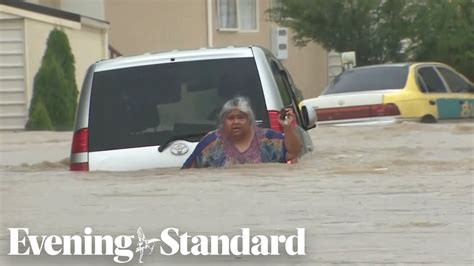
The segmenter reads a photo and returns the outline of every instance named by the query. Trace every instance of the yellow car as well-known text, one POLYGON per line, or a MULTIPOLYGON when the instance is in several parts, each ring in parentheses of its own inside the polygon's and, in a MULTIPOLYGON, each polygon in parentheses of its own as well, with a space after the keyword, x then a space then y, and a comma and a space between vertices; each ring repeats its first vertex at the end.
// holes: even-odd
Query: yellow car
POLYGON ((319 97, 305 100, 300 103, 315 109, 318 117, 318 123, 322 124, 329 123, 359 123, 370 124, 389 123, 399 120, 414 120, 424 122, 434 122, 445 119, 474 118, 474 84, 452 68, 442 63, 403 63, 401 64, 387 64, 353 68, 342 73, 334 79, 319 97))

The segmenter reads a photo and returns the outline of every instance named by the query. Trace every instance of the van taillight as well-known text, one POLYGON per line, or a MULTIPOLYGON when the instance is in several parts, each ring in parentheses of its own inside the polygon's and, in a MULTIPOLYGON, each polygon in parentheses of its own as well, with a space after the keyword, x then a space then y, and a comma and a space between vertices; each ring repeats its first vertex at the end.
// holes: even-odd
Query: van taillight
POLYGON ((88 151, 88 128, 84 128, 79 130, 74 133, 72 142, 71 151, 71 156, 70 171, 89 171, 89 166, 87 161, 77 162, 74 161, 75 154, 83 153, 87 153, 88 151))
POLYGON ((88 152, 88 128, 84 128, 75 132, 73 138, 72 144, 71 153, 77 153, 88 152))
POLYGON ((89 171, 89 167, 87 162, 85 163, 71 163, 70 166, 70 171, 89 171))
POLYGON ((268 111, 269 120, 270 124, 270 128, 274 130, 279 132, 283 132, 283 129, 279 122, 279 111, 268 111))

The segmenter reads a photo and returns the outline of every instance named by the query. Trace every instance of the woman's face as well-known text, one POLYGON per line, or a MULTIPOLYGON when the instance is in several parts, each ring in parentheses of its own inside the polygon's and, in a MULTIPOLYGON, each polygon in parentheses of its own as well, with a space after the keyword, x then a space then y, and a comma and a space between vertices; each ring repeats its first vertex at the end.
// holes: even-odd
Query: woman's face
POLYGON ((246 136, 251 133, 251 124, 247 114, 237 109, 234 109, 226 115, 224 119, 224 123, 223 128, 224 132, 227 136, 235 139, 239 139, 246 136))

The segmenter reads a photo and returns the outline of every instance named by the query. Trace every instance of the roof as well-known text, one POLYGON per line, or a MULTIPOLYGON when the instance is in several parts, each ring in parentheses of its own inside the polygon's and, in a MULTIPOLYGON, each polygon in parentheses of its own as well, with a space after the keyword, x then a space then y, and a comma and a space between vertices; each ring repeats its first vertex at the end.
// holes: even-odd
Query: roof
POLYGON ((129 67, 141 66, 155 64, 174 62, 179 62, 199 60, 217 59, 226 58, 234 58, 253 57, 253 52, 251 47, 228 47, 226 48, 204 48, 193 50, 184 50, 180 51, 176 50, 162 53, 148 53, 141 55, 125 57, 117 57, 117 58, 99 61, 96 65, 95 71, 104 71, 114 69, 129 67))
POLYGON ((425 62, 411 62, 395 63, 379 64, 375 65, 371 65, 356 67, 349 70, 369 69, 372 68, 391 67, 416 67, 422 65, 432 65, 443 66, 447 66, 446 64, 438 62, 427 61, 425 62))
POLYGON ((406 67, 411 65, 414 63, 410 63, 409 62, 405 63, 394 63, 384 64, 370 65, 357 67, 353 68, 354 70, 359 69, 375 68, 386 67, 406 67))
MULTIPOLYGON (((40 5, 30 3, 16 0, 0 0, 0 4, 21 9, 38 13, 59 18, 76 22, 81 22, 81 17, 84 17, 78 14, 61 10, 40 5)), ((85 17, 93 20, 103 23, 110 24, 108 21, 100 20, 95 18, 85 17)))

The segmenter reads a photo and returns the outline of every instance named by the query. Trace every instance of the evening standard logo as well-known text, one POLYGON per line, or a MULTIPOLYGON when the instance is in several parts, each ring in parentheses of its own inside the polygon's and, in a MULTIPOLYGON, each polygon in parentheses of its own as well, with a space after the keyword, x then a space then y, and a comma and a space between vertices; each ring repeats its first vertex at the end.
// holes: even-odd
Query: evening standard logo
POLYGON ((230 237, 226 235, 191 235, 186 232, 180 233, 179 229, 170 227, 163 230, 159 238, 147 238, 140 226, 137 231, 137 244, 133 245, 135 235, 120 235, 116 236, 92 234, 91 227, 84 227, 84 235, 34 235, 30 233, 28 228, 8 228, 10 235, 10 251, 7 255, 18 256, 39 255, 44 254, 55 256, 61 255, 68 256, 112 256, 115 263, 129 263, 137 253, 139 263, 143 263, 144 256, 153 254, 154 250, 159 250, 159 254, 166 256, 180 255, 187 256, 227 256, 231 255, 240 256, 274 256, 283 255, 298 256, 305 255, 305 228, 296 228, 296 234, 287 236, 283 235, 251 235, 249 228, 241 228, 241 233, 230 237))

